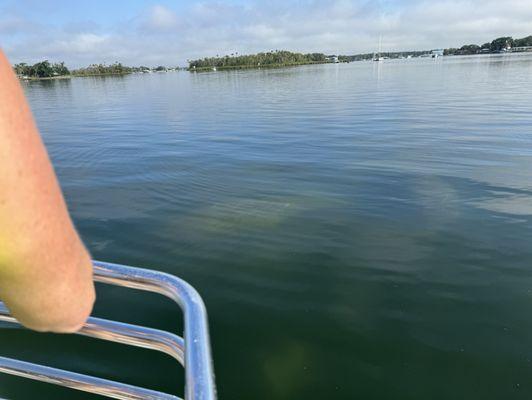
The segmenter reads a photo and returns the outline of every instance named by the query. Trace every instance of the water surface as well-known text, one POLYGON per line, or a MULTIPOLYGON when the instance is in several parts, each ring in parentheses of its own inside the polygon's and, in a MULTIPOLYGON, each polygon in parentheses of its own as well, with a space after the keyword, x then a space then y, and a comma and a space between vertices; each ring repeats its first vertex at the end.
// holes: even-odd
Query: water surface
MULTIPOLYGON (((182 276, 202 293, 209 311, 220 399, 250 400, 431 399, 528 399, 532 394, 532 56, 523 55, 356 63, 282 69, 192 74, 188 72, 35 82, 24 85, 76 223, 95 259, 154 268, 182 276)), ((1 331, 1 354, 182 395, 182 370, 166 356, 80 337, 48 336, 8 329, 1 331)), ((100 287, 95 315, 181 332, 180 312, 170 301, 121 289, 100 287)), ((90 399, 94 397, 18 379, 1 377, 0 396, 16 399, 90 399)))

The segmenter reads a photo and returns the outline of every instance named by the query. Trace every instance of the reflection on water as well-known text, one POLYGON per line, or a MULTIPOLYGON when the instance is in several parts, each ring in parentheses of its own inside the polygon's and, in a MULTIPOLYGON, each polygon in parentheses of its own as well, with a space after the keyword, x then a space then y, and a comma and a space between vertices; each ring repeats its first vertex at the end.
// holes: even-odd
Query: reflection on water
MULTIPOLYGON (((374 399, 529 398, 532 394, 531 375, 532 227, 532 112, 532 56, 451 58, 196 74, 176 73, 24 83, 78 227, 96 259, 152 267, 180 275, 195 285, 204 296, 209 309, 219 391, 222 399, 374 399)), ((164 357, 81 338, 63 338, 2 330, 1 353, 180 394, 181 371, 164 357)), ((100 288, 96 315, 179 331, 179 315, 174 306, 152 295, 144 297, 120 289, 100 288)), ((2 377, 1 395, 16 398, 89 398, 82 395, 2 377)))

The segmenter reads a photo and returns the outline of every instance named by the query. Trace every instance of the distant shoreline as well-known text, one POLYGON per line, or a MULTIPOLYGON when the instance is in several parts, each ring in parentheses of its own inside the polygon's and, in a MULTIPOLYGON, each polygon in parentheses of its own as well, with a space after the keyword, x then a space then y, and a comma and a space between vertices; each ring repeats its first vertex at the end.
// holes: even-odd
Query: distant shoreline
MULTIPOLYGON (((208 72, 221 71, 250 70, 271 69, 277 69, 311 65, 315 65, 336 64, 329 61, 324 62, 312 62, 292 63, 278 64, 256 65, 242 65, 215 67, 208 67, 192 68, 186 69, 190 72, 204 73, 208 72)), ((19 80, 24 81, 40 81, 65 80, 73 78, 98 77, 124 76, 134 74, 134 72, 123 72, 121 73, 79 74, 73 73, 69 75, 64 75, 49 77, 30 77, 18 76, 19 80)), ((494 53, 474 54, 446 55, 440 57, 447 58, 462 57, 485 56, 508 56, 515 55, 532 54, 532 52, 509 52, 505 53, 494 53)), ((365 60, 346 61, 342 61, 339 63, 363 62, 369 59, 363 59, 365 60)), ((391 60, 401 60, 398 58, 388 58, 391 60)), ((418 56, 413 58, 414 59, 424 58, 418 56)))
POLYGON ((72 77, 69 75, 61 75, 63 76, 44 77, 34 77, 18 76, 19 79, 23 81, 28 81, 47 80, 60 80, 69 79, 72 77))
MULTIPOLYGON (((314 62, 294 63, 280 64, 258 65, 246 65, 224 66, 213 66, 190 68, 186 69, 190 72, 195 72, 199 73, 220 71, 243 70, 249 70, 272 69, 293 67, 309 65, 320 65, 331 64, 367 62, 372 60, 372 58, 364 58, 366 59, 351 60, 347 61, 343 60, 336 63, 330 61, 322 62, 314 62)), ((438 58, 447 58, 449 59, 457 57, 486 57, 509 56, 514 56, 526 54, 532 54, 532 50, 525 52, 484 53, 472 54, 451 54, 440 56, 438 58)), ((399 58, 397 57, 385 57, 386 60, 407 60, 406 57, 399 58)), ((415 56, 407 59, 431 59, 427 56, 415 56)))
POLYGON ((299 65, 334 63, 389 59, 398 59, 424 57, 430 57, 435 58, 454 55, 458 56, 467 55, 495 54, 521 52, 532 52, 532 35, 521 39, 515 39, 509 36, 501 37, 481 45, 471 44, 456 48, 446 48, 418 51, 383 51, 379 48, 378 52, 350 55, 315 53, 301 53, 283 50, 274 50, 252 54, 244 54, 232 53, 228 55, 209 57, 188 61, 189 65, 188 70, 192 72, 199 72, 223 70, 275 68, 299 65))
POLYGON ((240 55, 236 53, 224 56, 208 57, 201 59, 188 61, 188 67, 170 67, 160 66, 151 68, 146 66, 132 67, 125 66, 118 62, 110 65, 102 64, 92 64, 85 68, 69 71, 64 62, 52 64, 46 60, 32 65, 24 63, 15 64, 13 68, 20 80, 29 81, 70 79, 74 77, 90 77, 123 76, 135 73, 147 73, 186 70, 190 72, 199 72, 285 68, 310 65, 332 64, 385 59, 406 59, 423 57, 480 56, 506 55, 515 54, 532 53, 532 35, 523 38, 501 37, 481 45, 472 44, 463 46, 459 48, 452 48, 421 51, 382 52, 351 55, 327 55, 323 53, 296 53, 284 50, 278 50, 254 54, 240 55))
POLYGON ((237 53, 224 56, 209 57, 201 59, 189 61, 188 71, 193 72, 202 72, 216 70, 258 69, 261 68, 278 68, 294 66, 326 63, 332 60, 322 53, 297 53, 284 50, 277 50, 275 51, 263 52, 255 54, 241 55, 237 53))
POLYGON ((278 64, 256 65, 238 65, 232 66, 210 67, 203 67, 189 68, 188 71, 191 72, 211 72, 215 70, 222 71, 238 70, 259 69, 272 69, 281 68, 302 66, 309 65, 318 65, 327 64, 330 62, 303 62, 301 63, 288 63, 278 64))
POLYGON ((69 76, 74 77, 89 77, 108 76, 123 76, 132 74, 132 72, 125 72, 117 73, 119 72, 113 73, 114 72, 111 72, 107 73, 101 73, 87 74, 73 73, 69 76))
POLYGON ((120 76, 131 75, 130 71, 125 73, 114 73, 92 74, 75 74, 75 73, 68 75, 64 75, 49 77, 34 77, 18 76, 19 80, 26 81, 35 81, 58 80, 63 80, 80 77, 95 77, 116 76, 120 76))

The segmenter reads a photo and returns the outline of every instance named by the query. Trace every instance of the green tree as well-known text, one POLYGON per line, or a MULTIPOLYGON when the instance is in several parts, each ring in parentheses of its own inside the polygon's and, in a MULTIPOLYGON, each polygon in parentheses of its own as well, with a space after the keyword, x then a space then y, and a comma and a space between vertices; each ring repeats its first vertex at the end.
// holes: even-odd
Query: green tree
POLYGON ((13 68, 14 68, 15 73, 20 76, 27 75, 28 75, 29 69, 30 67, 25 63, 18 63, 20 64, 15 64, 13 68))
POLYGON ((463 45, 457 53, 463 55, 467 55, 478 54, 480 51, 480 46, 479 46, 475 44, 472 44, 468 45, 463 45))
POLYGON ((532 46, 532 36, 528 36, 526 37, 521 39, 517 39, 514 41, 514 45, 515 47, 519 47, 532 46))
POLYGON ((513 47, 514 41, 512 37, 500 37, 502 38, 498 38, 491 42, 490 49, 491 51, 496 52, 501 51, 505 49, 513 47))
POLYGON ((295 65, 315 63, 321 63, 326 61, 326 56, 320 53, 304 54, 278 50, 265 53, 261 53, 250 55, 239 55, 236 53, 220 57, 205 58, 200 60, 195 60, 189 61, 189 68, 195 70, 195 69, 224 68, 236 68, 277 66, 288 65, 295 65))
POLYGON ((64 62, 59 62, 61 63, 56 63, 52 65, 53 73, 60 76, 70 75, 70 72, 68 68, 66 67, 64 62))
POLYGON ((40 78, 48 77, 52 77, 54 74, 54 70, 48 60, 38 63, 36 63, 33 67, 33 72, 34 76, 36 76, 40 78))
MULTIPOLYGON (((74 71, 73 70, 73 74, 78 75, 85 76, 108 75, 119 75, 131 73, 135 70, 130 67, 125 66, 118 62, 114 62, 116 63, 110 65, 102 64, 92 64, 85 68, 81 68, 74 71)), ((140 69, 135 69, 136 70, 140 69)))

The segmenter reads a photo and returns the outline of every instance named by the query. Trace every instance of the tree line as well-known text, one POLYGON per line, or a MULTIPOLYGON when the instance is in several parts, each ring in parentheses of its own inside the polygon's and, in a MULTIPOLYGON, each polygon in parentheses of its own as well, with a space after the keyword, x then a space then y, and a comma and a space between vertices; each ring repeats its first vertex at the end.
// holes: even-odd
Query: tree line
POLYGON ((445 49, 444 54, 447 55, 470 55, 486 53, 497 53, 505 51, 515 47, 525 47, 532 46, 532 35, 519 39, 515 39, 512 37, 501 37, 494 40, 492 42, 488 42, 481 45, 473 44, 465 45, 460 48, 453 48, 445 49))
POLYGON ((111 65, 101 64, 92 64, 87 67, 78 69, 73 71, 73 74, 79 76, 109 75, 117 75, 128 74, 136 71, 134 68, 125 66, 117 62, 111 65))
MULTIPOLYGON (((331 58, 322 53, 299 53, 277 50, 250 55, 240 55, 236 53, 224 56, 209 57, 196 60, 189 60, 189 70, 228 69, 300 65, 329 62, 331 58)), ((138 72, 167 71, 168 67, 160 66, 154 68, 144 67, 129 67, 117 62, 109 65, 105 64, 93 64, 87 67, 69 71, 64 62, 52 63, 46 60, 32 65, 21 63, 12 66, 18 76, 32 78, 49 78, 63 76, 71 76, 119 75, 138 72)), ((468 55, 488 53, 497 53, 507 51, 512 48, 532 46, 532 35, 518 40, 511 37, 501 37, 481 45, 473 44, 465 45, 459 48, 449 48, 444 50, 444 55, 468 55)), ((384 57, 397 58, 411 56, 419 56, 429 53, 425 51, 412 51, 410 52, 387 52, 379 54, 384 57)), ((338 55, 338 61, 345 62, 373 59, 374 53, 367 53, 349 56, 343 55, 338 55)))
POLYGON ((323 63, 327 61, 325 54, 319 53, 312 53, 306 54, 275 50, 277 51, 264 52, 251 55, 238 55, 238 53, 224 56, 211 57, 195 60, 189 60, 189 69, 192 70, 217 68, 222 69, 253 67, 283 66, 309 64, 316 63, 323 63))
MULTIPOLYGON (((444 50, 444 55, 463 55, 486 54, 503 52, 516 47, 523 47, 532 46, 532 35, 521 39, 516 39, 509 37, 501 37, 481 45, 471 44, 463 46, 459 48, 449 48, 444 50)), ((379 56, 390 58, 402 58, 410 56, 415 57, 423 56, 428 54, 432 51, 425 51, 386 52, 381 52, 379 56)), ((374 57, 375 53, 367 53, 348 56, 344 55, 339 55, 339 62, 345 62, 370 60, 374 57)))
POLYGON ((22 76, 42 78, 47 78, 57 76, 66 76, 72 74, 66 66, 64 62, 57 63, 51 64, 48 60, 40 62, 33 65, 29 65, 25 63, 14 64, 14 70, 17 75, 22 76))
POLYGON ((142 72, 161 72, 174 69, 163 66, 159 66, 152 68, 144 66, 136 67, 129 67, 117 62, 109 65, 105 64, 92 64, 87 67, 71 70, 67 68, 64 62, 56 63, 51 63, 47 60, 31 65, 24 63, 15 64, 13 68, 16 74, 21 77, 34 78, 47 78, 73 76, 87 76, 110 75, 119 75, 142 72))
MULTIPOLYGON (((230 55, 211 57, 195 60, 189 60, 189 70, 199 70, 226 69, 247 68, 297 65, 328 62, 333 56, 328 57, 322 53, 312 53, 306 54, 283 51, 275 50, 277 51, 264 52, 251 55, 239 55, 236 53, 230 55)), ((467 55, 489 53, 497 53, 509 50, 515 47, 523 47, 532 46, 532 36, 528 36, 520 39, 515 39, 511 37, 501 37, 482 45, 471 44, 462 46, 461 48, 449 48, 444 50, 444 55, 467 55)), ((390 58, 420 57, 431 53, 428 51, 404 51, 402 52, 381 52, 379 56, 390 58)), ((375 53, 364 53, 366 54, 344 55, 338 55, 338 62, 347 62, 369 60, 374 59, 375 53)))
MULTIPOLYGON (((419 57, 425 55, 429 53, 428 51, 404 51, 402 52, 380 52, 379 56, 387 58, 397 59, 400 58, 405 58, 409 56, 415 57, 419 57)), ((344 62, 365 61, 371 60, 375 57, 375 53, 366 53, 362 54, 358 54, 349 56, 345 55, 339 55, 338 58, 340 62, 344 62)))

